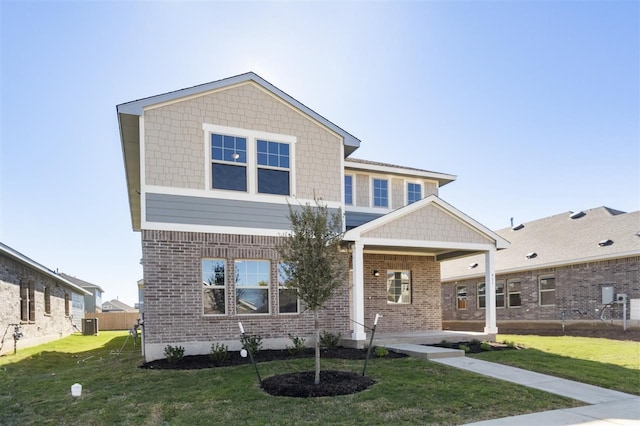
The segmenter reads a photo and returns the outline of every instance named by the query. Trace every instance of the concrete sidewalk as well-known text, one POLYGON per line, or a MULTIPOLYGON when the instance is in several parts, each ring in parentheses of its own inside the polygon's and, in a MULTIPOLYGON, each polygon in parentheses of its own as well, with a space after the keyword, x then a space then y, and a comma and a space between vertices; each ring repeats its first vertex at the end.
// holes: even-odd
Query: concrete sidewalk
POLYGON ((434 349, 426 346, 401 344, 397 345, 387 345, 388 349, 419 356, 442 364, 507 381, 578 400, 592 405, 580 407, 556 410, 471 423, 476 426, 533 425, 537 426, 584 425, 594 426, 615 425, 640 425, 640 397, 624 393, 521 369, 462 356, 456 353, 452 357, 430 356, 434 349))

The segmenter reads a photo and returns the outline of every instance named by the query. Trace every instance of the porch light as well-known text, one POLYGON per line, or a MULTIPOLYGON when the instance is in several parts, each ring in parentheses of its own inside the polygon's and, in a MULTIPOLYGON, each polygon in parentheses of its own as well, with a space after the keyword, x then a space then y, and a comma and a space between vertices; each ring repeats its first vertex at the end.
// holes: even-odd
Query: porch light
POLYGON ((378 277, 380 276, 380 272, 377 270, 373 270, 373 275, 374 277, 378 277))

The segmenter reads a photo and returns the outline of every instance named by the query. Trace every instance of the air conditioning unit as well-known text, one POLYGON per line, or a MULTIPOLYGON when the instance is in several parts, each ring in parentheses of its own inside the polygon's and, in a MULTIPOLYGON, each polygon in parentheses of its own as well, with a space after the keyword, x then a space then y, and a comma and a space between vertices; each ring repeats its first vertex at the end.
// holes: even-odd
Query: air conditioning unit
POLYGON ((98 333, 98 319, 96 318, 84 318, 82 324, 82 331, 83 335, 97 335, 98 333))
POLYGON ((620 294, 616 294, 616 303, 622 304, 626 303, 627 295, 628 294, 618 293, 620 294))

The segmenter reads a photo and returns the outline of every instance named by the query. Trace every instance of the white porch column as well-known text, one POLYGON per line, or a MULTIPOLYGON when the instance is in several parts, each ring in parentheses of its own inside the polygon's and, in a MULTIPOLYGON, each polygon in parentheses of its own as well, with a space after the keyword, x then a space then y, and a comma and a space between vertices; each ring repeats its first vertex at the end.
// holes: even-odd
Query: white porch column
POLYGON ((496 294, 495 271, 495 247, 485 252, 485 299, 486 307, 485 305, 486 322, 484 330, 485 333, 493 334, 497 334, 498 331, 496 323, 496 294))
POLYGON ((352 309, 354 321, 352 339, 355 340, 366 340, 366 336, 363 325, 364 323, 364 291, 363 256, 364 244, 356 241, 353 247, 352 259, 353 263, 353 304, 352 309))

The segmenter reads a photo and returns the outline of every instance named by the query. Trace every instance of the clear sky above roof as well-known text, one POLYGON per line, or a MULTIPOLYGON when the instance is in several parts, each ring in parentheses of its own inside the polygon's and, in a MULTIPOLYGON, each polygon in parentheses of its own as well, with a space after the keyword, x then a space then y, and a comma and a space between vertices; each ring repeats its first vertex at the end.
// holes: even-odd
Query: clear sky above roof
POLYGON ((105 288, 104 300, 115 298, 132 305, 137 299, 136 281, 142 277, 140 235, 131 231, 115 105, 252 71, 363 141, 355 157, 458 175, 458 180, 442 189, 440 197, 491 229, 507 228, 511 216, 519 223, 571 210, 576 211, 604 205, 629 212, 640 207, 640 3, 636 1, 515 1, 495 2, 351 2, 347 3, 267 2, 251 3, 173 2, 0 2, 1 108, 0 240, 40 263, 105 288))

